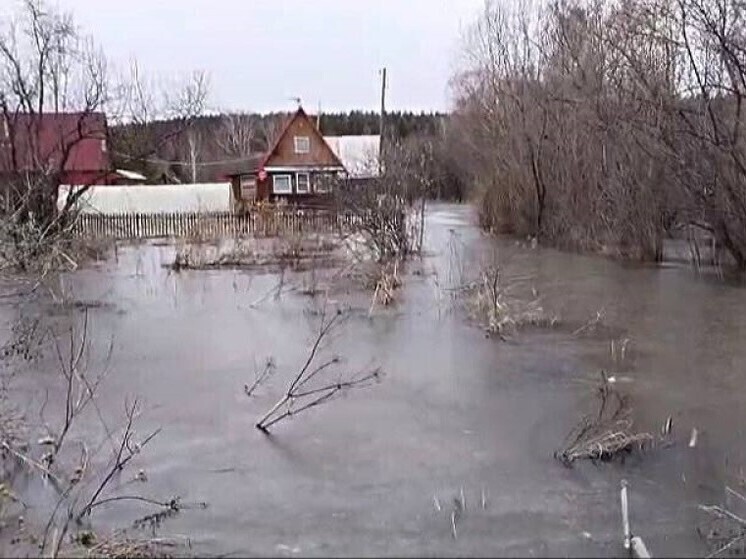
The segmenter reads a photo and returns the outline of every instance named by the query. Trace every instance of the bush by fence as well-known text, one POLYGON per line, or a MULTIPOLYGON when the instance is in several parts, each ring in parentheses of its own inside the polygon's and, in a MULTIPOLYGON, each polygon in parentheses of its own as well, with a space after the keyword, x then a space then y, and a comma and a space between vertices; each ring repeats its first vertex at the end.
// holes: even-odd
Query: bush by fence
POLYGON ((205 213, 199 212, 146 214, 142 213, 122 214, 81 214, 77 216, 73 231, 76 236, 94 239, 128 239, 170 237, 188 237, 211 238, 253 236, 272 236, 291 233, 334 233, 346 228, 351 224, 353 217, 326 210, 281 210, 273 209, 269 211, 259 211, 243 214, 236 214, 229 212, 215 212, 205 213))

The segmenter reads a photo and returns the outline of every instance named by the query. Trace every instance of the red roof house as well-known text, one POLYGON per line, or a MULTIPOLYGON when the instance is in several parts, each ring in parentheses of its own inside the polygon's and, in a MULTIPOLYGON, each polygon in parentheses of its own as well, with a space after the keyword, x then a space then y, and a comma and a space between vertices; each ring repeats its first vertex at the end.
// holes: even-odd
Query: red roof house
POLYGON ((107 147, 107 129, 106 118, 103 113, 47 113, 32 115, 25 112, 0 117, 0 175, 11 176, 25 173, 50 175, 58 173, 58 184, 89 185, 108 183, 110 163, 107 147))

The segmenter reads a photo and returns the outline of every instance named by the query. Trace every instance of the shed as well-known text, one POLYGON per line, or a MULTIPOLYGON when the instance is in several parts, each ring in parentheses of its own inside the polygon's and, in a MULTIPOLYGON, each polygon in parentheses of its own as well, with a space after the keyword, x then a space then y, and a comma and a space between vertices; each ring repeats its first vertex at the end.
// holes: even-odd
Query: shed
MULTIPOLYGON (((91 186, 77 202, 80 212, 87 213, 118 214, 141 213, 151 214, 177 212, 185 213, 194 212, 226 212, 231 210, 231 186, 229 182, 217 183, 186 184, 174 185, 91 186)), ((83 187, 79 186, 61 185, 58 194, 58 208, 63 208, 70 192, 83 187)))

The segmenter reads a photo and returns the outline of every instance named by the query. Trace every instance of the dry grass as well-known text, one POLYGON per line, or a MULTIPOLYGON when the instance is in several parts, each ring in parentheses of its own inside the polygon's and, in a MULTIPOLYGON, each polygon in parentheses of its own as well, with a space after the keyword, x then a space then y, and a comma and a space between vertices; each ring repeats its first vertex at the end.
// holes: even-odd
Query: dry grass
POLYGON ((653 436, 648 433, 634 431, 628 398, 622 395, 608 382, 606 376, 603 372, 601 383, 597 390, 599 408, 597 414, 584 416, 579 424, 570 432, 562 449, 555 452, 555 457, 568 466, 577 460, 584 459, 607 461, 636 449, 642 450, 645 446, 653 442, 653 436))
POLYGON ((389 306, 395 301, 395 292, 401 285, 401 281, 399 277, 399 260, 392 260, 394 261, 378 265, 378 276, 374 281, 374 291, 369 314, 372 312, 376 305, 389 306))
POLYGON ((73 271, 86 261, 101 259, 112 246, 112 242, 75 238, 71 233, 76 219, 72 215, 70 222, 65 228, 57 221, 45 226, 32 220, 20 221, 17 215, 5 215, 0 221, 0 273, 11 276, 28 275, 36 279, 39 284, 48 274, 63 271, 73 271))
POLYGON ((310 268, 321 263, 335 260, 334 255, 338 245, 327 238, 307 236, 296 234, 268 239, 247 240, 237 239, 222 243, 183 243, 178 246, 173 262, 168 266, 175 271, 194 269, 212 269, 219 268, 287 266, 298 269, 310 268))
POLYGON ((112 559, 137 558, 144 559, 167 558, 185 554, 177 553, 183 545, 168 539, 156 538, 145 539, 128 537, 123 533, 114 534, 110 537, 99 540, 92 532, 84 532, 76 538, 77 545, 62 556, 78 557, 82 556, 112 559))
POLYGON ((241 242, 236 242, 226 251, 221 251, 217 245, 185 243, 178 247, 173 262, 170 266, 171 270, 178 271, 188 269, 204 269, 244 265, 255 260, 255 254, 250 246, 241 242))
POLYGON ((505 281, 498 266, 489 266, 481 270, 479 279, 459 289, 465 297, 466 310, 471 318, 482 325, 489 334, 496 334, 503 338, 514 333, 519 329, 530 326, 551 328, 557 325, 559 321, 557 317, 546 312, 541 305, 538 298, 533 290, 530 299, 513 295, 514 290, 524 283, 523 279, 505 281))

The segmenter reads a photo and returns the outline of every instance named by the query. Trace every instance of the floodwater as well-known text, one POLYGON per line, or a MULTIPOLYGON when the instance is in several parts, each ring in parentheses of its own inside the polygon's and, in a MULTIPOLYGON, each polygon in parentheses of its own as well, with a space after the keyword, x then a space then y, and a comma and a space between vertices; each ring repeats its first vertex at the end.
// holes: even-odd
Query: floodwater
MULTIPOLYGON (((396 305, 369 313, 370 296, 338 289, 330 297, 352 311, 325 351, 342 356, 349 371, 379 364, 386 373, 381 383, 355 392, 276 425, 270 437, 253 428, 256 420, 281 396, 284 386, 303 363, 318 324, 313 299, 296 291, 265 298, 278 276, 244 270, 170 271, 164 267, 172 256, 172 246, 119 247, 115 258, 64 277, 58 289, 88 308, 92 369, 102 362, 113 342, 108 373, 97 398, 107 422, 122 421, 124 400, 138 397, 143 405, 138 434, 160 427, 162 431, 132 464, 132 470, 144 469, 149 481, 119 490, 165 500, 178 495, 185 502, 207 502, 207 509, 186 509, 160 526, 161 536, 187 536, 196 553, 287 556, 356 555, 516 555, 520 556, 619 555, 623 553, 619 493, 621 479, 629 480, 631 525, 654 555, 700 555, 708 551, 696 530, 703 518, 697 505, 726 503, 725 485, 739 490, 745 456, 746 290, 684 267, 643 267, 486 238, 473 225, 472 212, 466 206, 434 205, 428 213, 427 257, 409 266, 396 305), (619 462, 563 466, 552 457, 571 428, 593 407, 593 384, 602 368, 624 378, 638 428, 656 433, 671 415, 673 444, 619 462), (457 267, 473 273, 480 260, 496 255, 508 276, 528 278, 546 309, 561 318, 558 328, 525 330, 507 341, 486 337, 437 287, 452 283, 457 267), (278 372, 249 399, 243 390, 263 360, 272 356, 278 372), (453 534, 450 512, 463 491, 466 507, 453 534), (617 349, 627 338, 624 361, 612 359, 611 340, 617 349), (691 428, 698 429, 697 446, 689 448, 691 428), (600 312, 600 320, 580 329, 600 312)), ((14 380, 30 411, 60 384, 54 372, 36 372, 14 380)), ((124 526, 151 510, 134 504, 116 503, 97 510, 93 526, 124 526)), ((101 436, 99 426, 75 434, 76 438, 101 436)))

